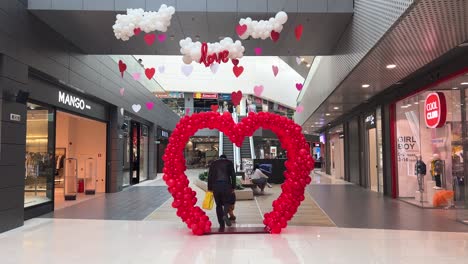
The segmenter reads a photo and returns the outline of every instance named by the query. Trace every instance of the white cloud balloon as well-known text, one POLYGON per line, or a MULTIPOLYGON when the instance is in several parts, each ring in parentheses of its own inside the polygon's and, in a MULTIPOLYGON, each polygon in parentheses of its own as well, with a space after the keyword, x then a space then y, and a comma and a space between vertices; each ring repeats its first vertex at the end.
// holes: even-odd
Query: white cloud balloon
POLYGON ((287 22, 288 16, 284 11, 280 11, 273 17, 268 20, 264 20, 256 21, 258 20, 253 20, 249 17, 245 18, 241 18, 239 21, 239 25, 246 25, 247 29, 239 37, 242 39, 246 39, 250 36, 255 39, 260 38, 264 40, 270 37, 271 32, 274 31, 279 33, 283 30, 283 25, 287 22))
MULTIPOLYGON (((237 59, 242 58, 244 53, 245 49, 242 45, 241 41, 237 40, 234 42, 231 38, 227 37, 218 42, 212 43, 207 43, 207 56, 213 55, 225 51, 225 50, 229 52, 228 57, 230 59, 237 59)), ((181 48, 180 51, 183 56, 183 63, 189 64, 194 61, 199 63, 202 55, 201 48, 202 50, 202 43, 198 41, 194 43, 191 38, 188 37, 179 41, 179 43, 181 48)))
POLYGON ((142 9, 127 9, 127 15, 119 14, 117 15, 115 24, 113 26, 114 33, 116 38, 125 41, 129 40, 134 34, 134 29, 139 28, 143 31, 147 33, 158 30, 162 32, 166 32, 171 23, 171 19, 175 12, 175 8, 164 4, 162 4, 158 11, 152 11, 146 12, 142 9))

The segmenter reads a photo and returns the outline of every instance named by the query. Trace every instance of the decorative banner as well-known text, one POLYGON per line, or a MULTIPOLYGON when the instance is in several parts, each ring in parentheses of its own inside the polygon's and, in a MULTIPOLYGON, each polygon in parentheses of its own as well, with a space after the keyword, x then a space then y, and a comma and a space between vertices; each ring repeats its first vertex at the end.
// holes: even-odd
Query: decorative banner
POLYGON ((235 65, 233 68, 233 72, 237 79, 243 72, 244 70, 244 67, 243 66, 239 66, 235 65))
POLYGON ((255 96, 256 96, 260 97, 264 89, 263 85, 259 85, 254 87, 254 92, 255 96))
POLYGON ((119 60, 118 64, 120 73, 121 73, 122 79, 124 74, 124 73, 127 68, 127 65, 121 60, 119 60))
POLYGON ((247 39, 249 36, 255 39, 260 38, 264 40, 271 36, 273 31, 278 33, 278 37, 283 28, 283 24, 285 24, 288 18, 287 14, 283 11, 279 11, 274 17, 272 17, 268 20, 261 20, 259 21, 253 20, 249 17, 245 18, 241 18, 239 21, 239 25, 236 26, 236 32, 241 39, 247 39))
POLYGON ((165 33, 170 25, 171 19, 175 12, 175 8, 171 6, 167 6, 162 4, 157 12, 149 11, 151 12, 146 12, 142 9, 127 9, 127 15, 117 14, 116 17, 116 21, 113 27, 114 33, 116 38, 124 41, 128 41, 132 36, 137 35, 142 31, 149 33, 157 30, 165 33))
POLYGON ((279 70, 278 66, 274 65, 272 65, 272 68, 274 76, 276 77, 279 71, 279 70))
POLYGON ((296 89, 299 91, 301 91, 303 87, 303 84, 301 83, 296 83, 296 89))
POLYGON ((145 70, 145 74, 149 81, 150 80, 151 80, 155 74, 156 71, 155 68, 146 68, 145 70))
POLYGON ((141 110, 141 105, 139 104, 133 104, 132 106, 132 110, 137 113, 141 110))
POLYGON ((427 127, 432 128, 439 128, 445 125, 447 114, 446 100, 445 96, 443 92, 435 92, 427 95, 425 102, 424 108, 425 122, 427 127))
POLYGON ((310 154, 309 147, 302 133, 302 128, 291 120, 285 117, 270 113, 250 113, 236 125, 233 120, 231 115, 228 111, 221 115, 215 112, 205 112, 182 117, 171 135, 163 158, 164 162, 163 179, 168 186, 168 190, 173 196, 172 208, 177 209, 176 213, 195 235, 202 235, 210 232, 212 224, 205 212, 197 205, 196 193, 189 185, 189 180, 185 174, 186 166, 184 151, 187 142, 198 130, 203 128, 216 129, 228 136, 231 141, 238 146, 242 145, 244 138, 251 136, 257 129, 261 128, 270 130, 276 134, 287 154, 288 159, 285 163, 286 170, 284 174, 285 180, 281 187, 283 193, 272 203, 273 211, 264 214, 264 221, 265 229, 271 233, 276 234, 286 227, 288 221, 292 219, 301 203, 305 198, 304 194, 305 188, 311 181, 310 173, 314 166, 314 162, 310 154))
POLYGON ((181 48, 180 51, 183 56, 182 60, 185 64, 189 64, 194 61, 201 63, 208 67, 215 62, 219 64, 222 62, 226 63, 230 59, 242 58, 244 53, 245 49, 242 45, 241 41, 237 40, 234 42, 231 38, 227 37, 219 42, 213 43, 209 43, 193 42, 191 38, 188 37, 179 41, 179 43, 181 48))
POLYGON ((240 104, 242 97, 243 96, 241 91, 236 91, 238 92, 232 92, 231 97, 232 101, 234 106, 238 106, 240 104))
POLYGON ((300 40, 303 33, 303 26, 302 24, 298 24, 300 25, 296 26, 295 31, 295 36, 297 41, 299 41, 300 40))

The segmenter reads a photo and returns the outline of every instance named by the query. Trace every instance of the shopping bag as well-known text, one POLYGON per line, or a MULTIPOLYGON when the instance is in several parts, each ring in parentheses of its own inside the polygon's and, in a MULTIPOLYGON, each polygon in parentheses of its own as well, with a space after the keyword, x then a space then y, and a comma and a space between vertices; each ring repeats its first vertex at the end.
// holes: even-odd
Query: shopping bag
POLYGON ((214 200, 213 192, 209 191, 207 191, 204 198, 202 206, 203 209, 210 210, 213 208, 214 200))

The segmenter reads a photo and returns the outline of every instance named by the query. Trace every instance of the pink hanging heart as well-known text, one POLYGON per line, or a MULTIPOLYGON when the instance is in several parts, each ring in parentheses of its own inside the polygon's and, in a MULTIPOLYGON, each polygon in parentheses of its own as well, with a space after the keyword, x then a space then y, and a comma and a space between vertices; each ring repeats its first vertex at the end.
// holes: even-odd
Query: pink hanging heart
POLYGON ((133 73, 132 76, 134 80, 138 81, 140 79, 141 75, 140 73, 133 73))
POLYGON ((158 37, 158 41, 162 43, 163 42, 166 40, 166 34, 161 34, 156 37, 158 37))
POLYGON ((254 50, 256 55, 259 56, 262 54, 262 48, 258 47, 257 46, 254 50))
POLYGON ((254 89, 254 94, 259 97, 260 97, 264 89, 263 85, 257 85, 259 86, 255 86, 254 89))
POLYGON ((190 108, 186 108, 185 111, 185 115, 190 115, 190 108))
POLYGON ((154 103, 152 102, 148 102, 147 101, 146 106, 148 110, 152 110, 154 106, 154 103))
POLYGON ((144 39, 147 45, 150 46, 153 44, 156 38, 156 34, 146 34, 144 37, 144 39))
POLYGON ((247 25, 237 25, 236 28, 236 33, 239 35, 237 36, 242 36, 247 30, 247 25))
POLYGON ((119 91, 121 96, 125 95, 124 94, 125 89, 124 88, 120 88, 120 90, 119 91))
POLYGON ((303 84, 301 83, 296 83, 296 89, 299 91, 301 91, 303 87, 303 84))
POLYGON ((303 112, 304 108, 302 105, 300 105, 296 107, 296 112, 299 113, 303 112))
POLYGON ((210 70, 211 70, 213 74, 216 74, 219 68, 219 64, 215 63, 210 66, 210 70))
POLYGON ((279 70, 278 66, 274 65, 272 65, 272 69, 275 77, 276 77, 279 71, 279 70))

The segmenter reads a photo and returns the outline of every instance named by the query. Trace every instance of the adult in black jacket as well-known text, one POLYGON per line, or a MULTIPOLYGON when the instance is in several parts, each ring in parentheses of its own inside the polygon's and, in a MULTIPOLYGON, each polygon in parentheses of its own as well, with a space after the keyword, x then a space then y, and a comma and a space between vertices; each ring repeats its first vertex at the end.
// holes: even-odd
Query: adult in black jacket
POLYGON ((219 159, 213 162, 210 166, 208 174, 208 190, 213 192, 216 205, 216 211, 219 224, 222 229, 226 225, 231 226, 231 222, 227 215, 230 207, 234 202, 232 198, 236 185, 236 179, 234 167, 233 162, 227 159, 226 155, 221 155, 219 159))

